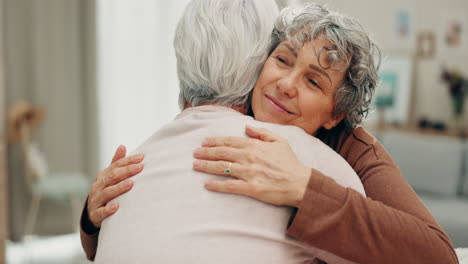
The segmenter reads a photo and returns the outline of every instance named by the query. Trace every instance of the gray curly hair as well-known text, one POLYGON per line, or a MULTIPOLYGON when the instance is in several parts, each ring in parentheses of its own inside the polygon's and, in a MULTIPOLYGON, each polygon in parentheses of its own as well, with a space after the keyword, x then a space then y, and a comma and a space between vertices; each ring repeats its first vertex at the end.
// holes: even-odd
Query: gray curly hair
POLYGON ((294 45, 301 47, 305 41, 313 39, 323 34, 334 46, 333 49, 323 48, 319 53, 319 58, 325 51, 329 65, 319 65, 324 68, 332 68, 342 71, 347 70, 345 78, 335 91, 335 106, 332 117, 337 117, 346 113, 344 121, 349 126, 353 128, 362 122, 368 113, 372 97, 379 80, 377 72, 380 64, 380 49, 355 19, 329 10, 317 4, 305 4, 298 6, 284 8, 276 20, 270 43, 270 54, 282 41, 289 39, 294 45))

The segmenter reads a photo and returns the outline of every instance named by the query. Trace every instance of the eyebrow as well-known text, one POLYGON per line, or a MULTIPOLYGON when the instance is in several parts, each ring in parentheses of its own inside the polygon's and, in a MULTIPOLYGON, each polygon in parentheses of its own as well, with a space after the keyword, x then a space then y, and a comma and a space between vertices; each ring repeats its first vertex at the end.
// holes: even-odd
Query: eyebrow
POLYGON ((280 44, 286 47, 292 54, 293 52, 293 54, 296 58, 298 55, 296 49, 292 47, 292 46, 287 43, 282 43, 284 44, 280 44))
POLYGON ((310 68, 317 71, 326 77, 327 77, 327 78, 330 82, 331 84, 332 82, 330 76, 322 69, 314 65, 310 64, 309 63, 309 68, 310 68))

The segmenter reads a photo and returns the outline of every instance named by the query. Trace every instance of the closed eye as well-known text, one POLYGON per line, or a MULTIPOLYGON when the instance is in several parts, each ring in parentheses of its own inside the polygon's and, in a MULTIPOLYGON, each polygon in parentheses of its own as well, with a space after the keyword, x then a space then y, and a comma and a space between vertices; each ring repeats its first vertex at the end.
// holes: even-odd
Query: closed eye
POLYGON ((277 56, 276 59, 280 62, 284 64, 287 64, 287 61, 283 58, 281 56, 277 56))
POLYGON ((313 85, 319 88, 320 88, 320 87, 316 81, 312 79, 309 79, 309 82, 313 85))

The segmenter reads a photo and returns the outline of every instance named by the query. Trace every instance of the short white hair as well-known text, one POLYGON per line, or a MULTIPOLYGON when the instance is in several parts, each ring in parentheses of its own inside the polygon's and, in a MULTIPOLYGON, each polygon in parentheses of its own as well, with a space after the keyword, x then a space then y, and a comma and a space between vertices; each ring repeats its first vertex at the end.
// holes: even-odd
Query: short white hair
POLYGON ((177 60, 177 69, 180 86, 179 103, 182 110, 186 103, 196 106, 206 103, 213 103, 229 107, 236 106, 246 106, 250 93, 267 58, 271 32, 276 18, 279 12, 274 0, 192 0, 185 9, 176 29, 174 44, 177 60))

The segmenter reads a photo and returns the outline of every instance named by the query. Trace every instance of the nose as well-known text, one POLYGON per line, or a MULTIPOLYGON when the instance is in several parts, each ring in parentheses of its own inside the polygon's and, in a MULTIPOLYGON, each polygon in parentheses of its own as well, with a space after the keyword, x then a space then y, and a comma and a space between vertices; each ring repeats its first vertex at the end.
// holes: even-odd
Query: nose
POLYGON ((278 88, 281 93, 289 97, 295 97, 297 94, 297 82, 296 78, 293 73, 289 73, 288 75, 284 76, 280 79, 278 80, 277 85, 278 88))

